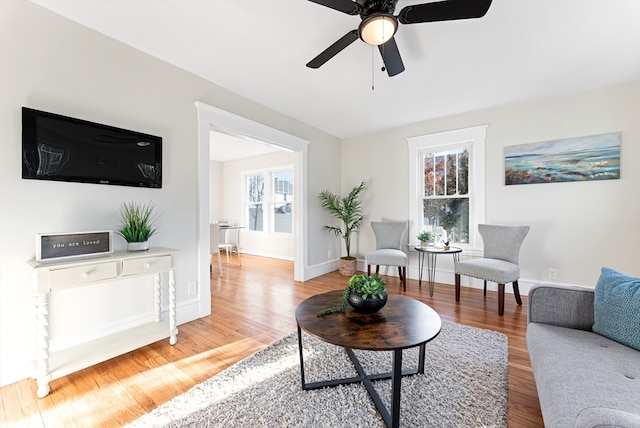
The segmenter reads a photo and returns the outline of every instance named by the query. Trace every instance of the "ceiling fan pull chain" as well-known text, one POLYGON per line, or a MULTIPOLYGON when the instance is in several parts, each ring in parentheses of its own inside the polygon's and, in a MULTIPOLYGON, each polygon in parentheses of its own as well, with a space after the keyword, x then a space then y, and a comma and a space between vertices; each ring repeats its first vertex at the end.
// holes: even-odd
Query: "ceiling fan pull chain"
POLYGON ((371 87, 372 91, 375 90, 375 76, 374 69, 375 65, 374 64, 374 46, 371 46, 371 68, 372 72, 371 75, 372 85, 371 87))

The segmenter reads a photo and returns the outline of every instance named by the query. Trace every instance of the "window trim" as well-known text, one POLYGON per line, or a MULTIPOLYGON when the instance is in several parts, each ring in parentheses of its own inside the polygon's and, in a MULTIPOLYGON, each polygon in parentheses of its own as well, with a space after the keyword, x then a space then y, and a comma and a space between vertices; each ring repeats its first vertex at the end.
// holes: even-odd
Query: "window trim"
POLYGON ((416 237, 423 229, 418 219, 422 218, 422 182, 423 168, 421 154, 426 151, 440 151, 466 144, 470 144, 469 163, 469 244, 455 244, 466 250, 481 251, 482 249, 480 237, 478 231, 478 224, 484 223, 485 219, 485 142, 487 125, 476 126, 407 138, 409 157, 409 207, 410 233, 408 241, 417 245, 416 237))

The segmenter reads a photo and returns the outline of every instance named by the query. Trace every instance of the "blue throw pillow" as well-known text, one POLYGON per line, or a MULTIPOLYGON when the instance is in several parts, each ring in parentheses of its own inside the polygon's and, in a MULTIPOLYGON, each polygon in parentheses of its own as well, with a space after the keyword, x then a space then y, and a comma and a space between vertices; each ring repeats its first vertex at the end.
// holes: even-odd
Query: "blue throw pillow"
POLYGON ((640 278, 632 277, 609 268, 603 267, 601 271, 601 275, 595 287, 594 302, 594 323, 592 331, 640 351, 640 278))

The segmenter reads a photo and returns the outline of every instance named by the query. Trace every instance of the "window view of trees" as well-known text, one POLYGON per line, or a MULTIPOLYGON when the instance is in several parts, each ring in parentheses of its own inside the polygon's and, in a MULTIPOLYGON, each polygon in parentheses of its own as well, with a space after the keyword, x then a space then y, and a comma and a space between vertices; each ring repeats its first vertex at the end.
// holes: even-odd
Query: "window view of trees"
POLYGON ((426 230, 434 230, 437 226, 445 229, 452 243, 469 243, 469 151, 467 146, 446 151, 423 153, 424 175, 423 226, 426 230))

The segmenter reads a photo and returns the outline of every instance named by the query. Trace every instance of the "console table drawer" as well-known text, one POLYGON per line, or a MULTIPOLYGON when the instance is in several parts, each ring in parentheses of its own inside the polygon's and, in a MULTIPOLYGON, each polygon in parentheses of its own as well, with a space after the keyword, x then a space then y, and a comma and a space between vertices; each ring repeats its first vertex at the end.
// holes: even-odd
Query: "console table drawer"
POLYGON ((122 276, 126 276, 164 272, 171 270, 172 266, 172 256, 159 256, 157 257, 148 257, 136 259, 123 260, 122 272, 122 276))
POLYGON ((114 279, 118 276, 118 265, 116 261, 112 262, 90 264, 82 266, 57 269, 53 269, 49 271, 49 284, 51 289, 56 288, 62 288, 85 284, 103 280, 114 279))

